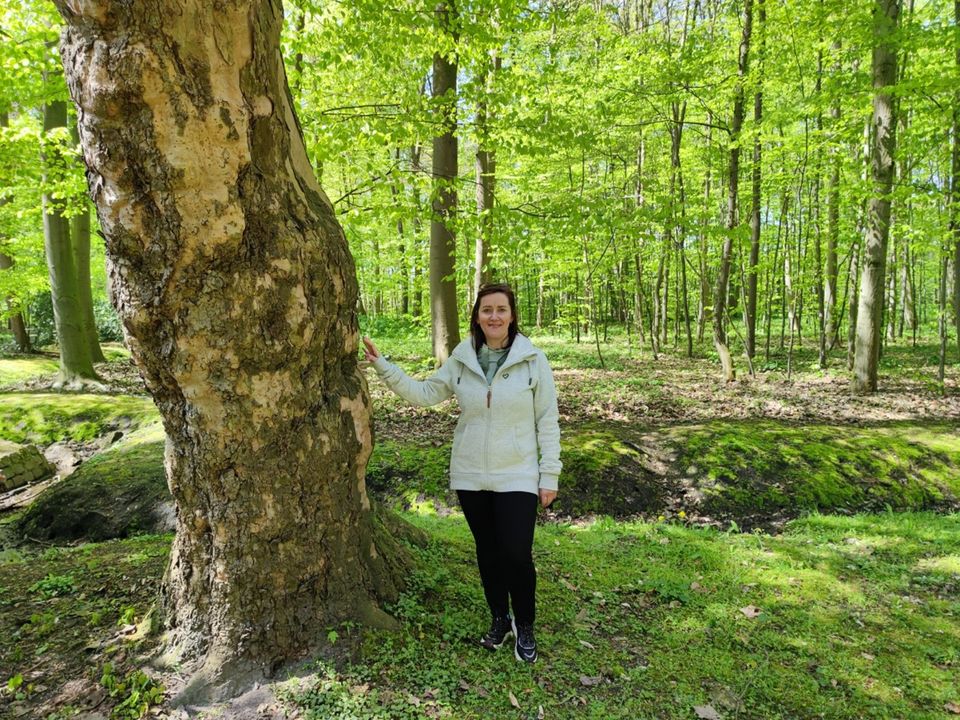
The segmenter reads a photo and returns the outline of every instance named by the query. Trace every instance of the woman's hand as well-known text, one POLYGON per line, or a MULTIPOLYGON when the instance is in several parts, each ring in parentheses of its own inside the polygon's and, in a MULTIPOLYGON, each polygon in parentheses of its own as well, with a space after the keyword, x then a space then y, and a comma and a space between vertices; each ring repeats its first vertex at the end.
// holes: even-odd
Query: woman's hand
POLYGON ((380 357, 380 353, 371 339, 365 336, 361 339, 365 347, 364 353, 366 360, 371 363, 380 357))
POLYGON ((547 508, 550 506, 557 496, 557 491, 553 490, 541 489, 539 491, 539 496, 542 507, 547 508))

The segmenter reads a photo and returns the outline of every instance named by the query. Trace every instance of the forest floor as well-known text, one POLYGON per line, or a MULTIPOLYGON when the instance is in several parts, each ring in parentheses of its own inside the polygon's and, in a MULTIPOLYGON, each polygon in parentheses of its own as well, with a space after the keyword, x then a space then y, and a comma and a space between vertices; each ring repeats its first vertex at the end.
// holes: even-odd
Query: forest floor
MULTIPOLYGON (((421 410, 403 406, 369 373, 379 453, 371 463, 369 482, 432 538, 427 547, 412 549, 420 561, 406 593, 391 611, 402 622, 400 633, 372 636, 350 625, 329 629, 346 659, 336 665, 315 662, 239 706, 207 708, 204 717, 411 718, 774 718, 947 717, 960 712, 960 520, 955 513, 960 486, 960 367, 949 366, 944 395, 936 380, 934 346, 890 347, 878 395, 850 396, 841 356, 831 357, 832 370, 820 372, 810 352, 795 355, 789 378, 782 355, 764 363, 758 375, 724 386, 710 357, 649 359, 621 343, 603 347, 603 368, 592 346, 542 337, 559 385, 567 478, 558 512, 544 513, 535 546, 539 577, 541 659, 533 668, 516 663, 509 652, 483 653, 472 643, 486 621, 468 533, 458 511, 444 499, 445 452, 456 416, 454 404, 421 410), (861 509, 926 508, 942 512, 856 514, 861 509), (817 515, 816 508, 831 508, 842 515, 817 515)), ((157 639, 143 631, 166 560, 171 536, 150 535, 98 543, 26 545, 11 537, 9 516, 0 522, 0 682, 0 718, 136 717, 150 705, 154 716, 185 717, 163 705, 162 677, 151 677, 147 659, 157 639)), ((97 452, 105 432, 136 430, 157 420, 135 371, 118 348, 100 369, 105 382, 98 392, 67 396, 50 393, 56 360, 0 358, 0 437, 17 441, 72 443, 77 451, 97 452)), ((387 339, 380 346, 408 371, 424 374, 428 345, 421 339, 387 339)))

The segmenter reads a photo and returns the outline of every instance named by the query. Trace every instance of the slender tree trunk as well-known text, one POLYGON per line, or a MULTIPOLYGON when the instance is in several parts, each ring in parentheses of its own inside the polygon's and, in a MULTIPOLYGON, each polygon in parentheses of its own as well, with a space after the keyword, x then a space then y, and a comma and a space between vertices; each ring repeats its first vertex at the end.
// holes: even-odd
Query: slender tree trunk
POLYGON ((766 16, 764 0, 757 0, 759 45, 758 64, 760 76, 757 90, 754 97, 754 139, 751 196, 751 239, 746 288, 747 293, 745 318, 746 324, 746 353, 751 360, 755 357, 756 339, 758 273, 761 233, 760 221, 761 205, 761 137, 763 82, 763 67, 765 48, 765 28, 766 16))
POLYGON ((492 119, 486 98, 490 92, 500 67, 500 57, 496 54, 492 61, 489 71, 485 68, 478 83, 483 90, 477 107, 476 124, 479 141, 476 156, 477 187, 476 192, 477 211, 480 219, 480 230, 476 237, 475 250, 475 269, 474 290, 476 295, 482 285, 490 281, 492 273, 489 263, 489 254, 492 243, 494 227, 493 222, 493 210, 495 199, 496 167, 496 155, 490 139, 489 124, 492 119))
MULTIPOLYGON (((841 157, 835 141, 829 149, 830 174, 827 193, 828 197, 827 243, 826 250, 826 267, 824 289, 824 326, 830 350, 836 346, 838 335, 837 310, 836 306, 838 270, 837 248, 839 236, 841 157)), ((831 110, 831 127, 835 132, 839 129, 841 114, 839 98, 834 101, 831 110)), ((834 50, 840 52, 840 42, 836 41, 833 46, 834 50)))
POLYGON ((878 363, 882 326, 886 258, 890 216, 890 193, 892 188, 896 134, 895 106, 891 91, 896 79, 897 57, 895 34, 900 7, 900 0, 876 0, 874 14, 873 85, 874 89, 873 138, 871 145, 871 175, 872 187, 865 234, 852 387, 856 393, 871 393, 877 390, 878 363))
POLYGON ((734 381, 735 375, 731 356, 727 343, 725 323, 726 319, 727 296, 733 247, 733 236, 739 222, 737 204, 740 152, 740 137, 744 116, 744 82, 748 71, 750 38, 751 38, 753 0, 744 0, 742 39, 739 47, 738 78, 735 94, 733 114, 730 131, 731 145, 728 175, 727 232, 723 245, 714 301, 714 344, 721 361, 724 378, 727 382, 734 381))
MULTIPOLYGON (((396 225, 398 238, 401 282, 400 283, 400 305, 401 313, 405 316, 410 313, 410 267, 403 218, 399 211, 402 206, 401 197, 401 191, 397 177, 392 177, 390 185, 391 196, 397 214, 396 225)), ((398 167, 401 161, 401 148, 395 148, 394 157, 398 167)))
MULTIPOLYGON (((19 352, 28 353, 32 351, 29 335, 21 312, 13 312, 9 317, 9 322, 16 346, 19 352)), ((13 266, 13 258, 0 251, 0 270, 10 270, 13 266)), ((8 128, 9 120, 8 112, 0 112, 0 128, 8 128)), ((11 201, 11 196, 0 196, 0 208, 11 201)), ((14 307, 13 297, 7 297, 6 302, 9 311, 14 307)))
MULTIPOLYGON (((32 351, 30 339, 21 312, 15 312, 9 316, 11 330, 13 334, 15 343, 18 351, 22 353, 28 353, 32 351)), ((0 251, 0 270, 6 270, 13 267, 13 259, 0 251)), ((8 308, 13 308, 13 303, 11 298, 7 298, 7 304, 8 308)))
MULTIPOLYGON (((953 306, 958 355, 960 357, 960 88, 957 88, 954 95, 952 134, 952 182, 950 223, 953 237, 953 306)), ((960 27, 960 0, 955 0, 955 27, 960 27)), ((956 55, 956 65, 960 72, 960 40, 957 40, 956 55)))
POLYGON ((330 202, 315 180, 288 90, 279 45, 282 17, 279 3, 241 2, 226 6, 190 0, 176 4, 77 4, 64 0, 57 5, 67 24, 61 48, 70 93, 77 105, 88 180, 105 236, 112 293, 134 358, 161 413, 167 437, 165 460, 168 483, 177 505, 177 531, 161 593, 168 629, 164 657, 191 678, 175 702, 196 704, 233 695, 327 642, 327 628, 352 617, 368 624, 391 624, 378 603, 396 600, 405 570, 401 548, 374 518, 363 480, 372 445, 370 408, 364 375, 358 370, 357 283, 354 263, 330 202))
MULTIPOLYGON (((708 161, 704 181, 704 201, 703 216, 700 226, 699 248, 698 252, 700 272, 700 291, 698 301, 698 321, 697 340, 699 344, 703 341, 705 329, 709 320, 707 308, 710 304, 711 290, 708 271, 708 258, 709 250, 707 229, 709 224, 711 195, 712 163, 708 161)), ((712 113, 708 113, 707 144, 708 149, 712 147, 713 117, 712 113)))
MULTIPOLYGON (((457 203, 458 151, 456 105, 457 99, 457 75, 458 61, 454 52, 453 57, 436 52, 433 61, 433 97, 437 105, 437 126, 441 131, 433 138, 433 167, 434 189, 433 214, 431 222, 430 284, 433 351, 437 364, 443 364, 460 340, 455 265, 455 252, 456 240, 452 228, 457 203)), ((439 28, 456 43, 457 37, 455 28, 457 12, 452 0, 443 0, 436 6, 435 13, 439 28)))
MULTIPOLYGON (((94 370, 87 337, 76 260, 70 236, 70 222, 62 213, 62 207, 45 191, 42 198, 45 247, 57 335, 60 352, 60 368, 57 386, 80 387, 87 381, 94 381, 98 379, 94 370)), ((66 127, 67 119, 66 102, 55 101, 43 106, 44 154, 43 165, 44 185, 56 181, 50 173, 50 167, 62 166, 64 159, 54 157, 63 150, 58 141, 50 141, 51 132, 66 127)))
POLYGON ((414 251, 414 259, 412 271, 413 301, 412 316, 418 320, 422 315, 424 302, 423 297, 423 269, 430 261, 423 262, 426 254, 424 246, 422 214, 423 210, 418 182, 423 169, 421 163, 422 145, 414 144, 411 148, 411 163, 414 179, 411 184, 412 188, 414 212, 413 223, 413 236, 412 247, 414 251))
MULTIPOLYGON (((95 363, 107 361, 99 344, 99 337, 94 314, 91 281, 90 256, 91 244, 90 216, 87 198, 83 197, 83 210, 70 218, 70 228, 71 242, 75 258, 75 262, 83 322, 91 359, 95 363)), ((78 145, 80 141, 77 128, 75 124, 71 128, 71 134, 74 144, 78 145)))

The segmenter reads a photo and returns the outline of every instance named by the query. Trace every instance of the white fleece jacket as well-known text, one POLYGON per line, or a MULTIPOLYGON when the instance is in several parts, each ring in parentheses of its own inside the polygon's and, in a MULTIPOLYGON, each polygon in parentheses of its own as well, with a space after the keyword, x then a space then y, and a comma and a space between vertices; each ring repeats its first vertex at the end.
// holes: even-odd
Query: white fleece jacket
POLYGON ((457 490, 523 491, 537 494, 539 489, 557 490, 561 468, 559 419, 556 391, 551 368, 543 352, 534 346, 526 336, 517 334, 506 359, 488 387, 470 337, 460 343, 440 369, 424 381, 415 380, 381 356, 372 364, 380 377, 396 394, 415 405, 425 406, 435 405, 456 394, 461 412, 454 434, 450 464, 451 488, 457 490))

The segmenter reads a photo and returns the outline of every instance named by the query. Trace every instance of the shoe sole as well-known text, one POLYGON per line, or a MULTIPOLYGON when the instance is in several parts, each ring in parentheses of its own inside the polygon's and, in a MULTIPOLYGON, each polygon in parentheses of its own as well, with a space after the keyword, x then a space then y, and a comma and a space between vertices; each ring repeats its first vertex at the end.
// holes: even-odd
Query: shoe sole
MULTIPOLYGON (((515 640, 514 645, 514 654, 517 661, 532 664, 536 662, 538 655, 535 655, 531 660, 527 660, 521 657, 517 649, 517 643, 515 640)), ((511 621, 511 626, 512 624, 514 638, 518 640, 515 621, 511 621)))
POLYGON ((498 644, 486 643, 481 640, 479 644, 483 647, 491 651, 495 651, 500 649, 503 645, 513 634, 512 632, 508 631, 505 635, 503 641, 498 644))

